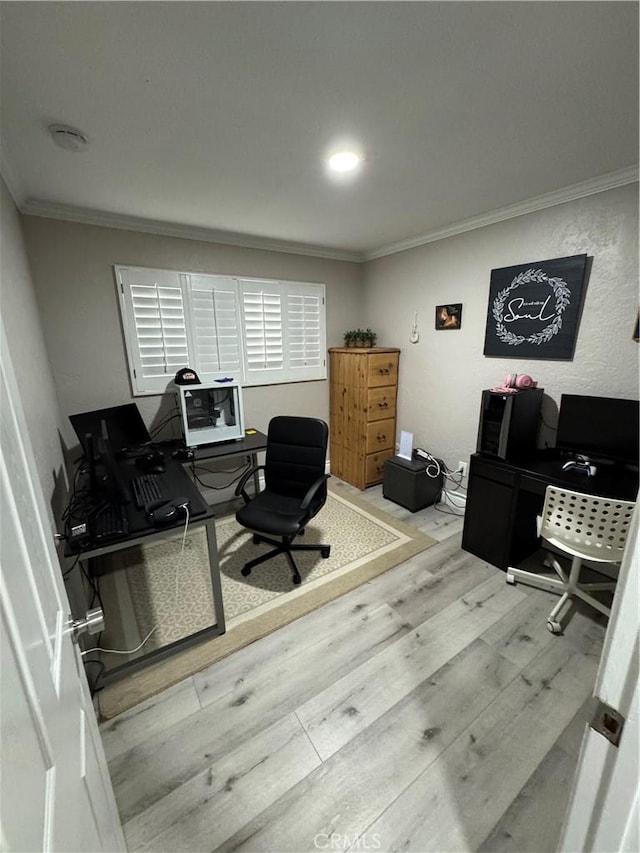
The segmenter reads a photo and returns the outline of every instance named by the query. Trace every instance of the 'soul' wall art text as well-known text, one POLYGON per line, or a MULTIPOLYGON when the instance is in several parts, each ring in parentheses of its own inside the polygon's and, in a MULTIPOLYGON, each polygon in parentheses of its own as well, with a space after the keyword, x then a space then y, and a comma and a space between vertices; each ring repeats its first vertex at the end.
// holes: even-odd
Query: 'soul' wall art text
POLYGON ((587 254, 496 269, 491 271, 490 288, 484 349, 484 356, 500 356, 533 359, 569 359, 573 357, 586 284, 587 254))

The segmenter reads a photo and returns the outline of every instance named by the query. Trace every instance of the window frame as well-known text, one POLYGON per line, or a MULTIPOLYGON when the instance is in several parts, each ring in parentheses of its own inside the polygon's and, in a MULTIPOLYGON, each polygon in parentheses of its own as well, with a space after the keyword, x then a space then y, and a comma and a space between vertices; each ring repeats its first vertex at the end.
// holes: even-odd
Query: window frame
MULTIPOLYGON (((326 287, 324 283, 294 281, 261 277, 188 272, 120 264, 114 267, 127 361, 133 397, 168 394, 176 371, 155 376, 144 374, 140 340, 140 324, 136 317, 133 286, 179 287, 184 321, 184 338, 189 364, 197 373, 203 383, 231 375, 245 387, 327 380, 326 343, 326 287), (240 364, 239 369, 222 367, 218 372, 199 369, 201 355, 197 353, 198 346, 192 284, 205 279, 212 281, 214 293, 216 281, 223 285, 226 293, 233 291, 235 315, 238 328, 240 364), (247 333, 245 294, 256 286, 280 295, 280 332, 282 340, 283 366, 262 369, 250 366, 247 333), (303 309, 303 325, 294 331, 291 316, 301 297, 309 303, 309 311, 303 309), (295 364, 306 356, 309 364, 295 364), (294 344, 295 337, 304 339, 294 344)), ((162 309, 158 293, 159 322, 162 329, 162 309)), ((161 358, 167 359, 166 345, 163 339, 161 358)), ((215 297, 213 297, 213 315, 215 319, 215 297)), ((213 337, 218 343, 220 337, 217 332, 213 337)))

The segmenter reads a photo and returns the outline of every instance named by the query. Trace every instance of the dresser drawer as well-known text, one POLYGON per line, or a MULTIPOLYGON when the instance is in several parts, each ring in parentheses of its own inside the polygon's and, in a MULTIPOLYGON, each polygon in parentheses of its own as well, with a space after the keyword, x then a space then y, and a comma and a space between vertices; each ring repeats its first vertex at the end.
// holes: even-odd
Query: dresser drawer
POLYGON ((366 453, 368 454, 394 447, 395 431, 395 421, 393 417, 387 419, 373 422, 368 424, 367 429, 366 453))
POLYGON ((375 421, 385 419, 394 419, 396 412, 396 396, 397 390, 395 386, 375 388, 369 389, 367 396, 367 405, 366 409, 367 421, 375 421))
POLYGON ((373 387, 393 385, 397 385, 398 377, 398 373, 399 353, 381 353, 368 356, 367 363, 367 384, 369 388, 373 387))
POLYGON ((365 485, 372 485, 382 481, 385 461, 394 455, 394 450, 391 449, 368 455, 366 458, 365 485))

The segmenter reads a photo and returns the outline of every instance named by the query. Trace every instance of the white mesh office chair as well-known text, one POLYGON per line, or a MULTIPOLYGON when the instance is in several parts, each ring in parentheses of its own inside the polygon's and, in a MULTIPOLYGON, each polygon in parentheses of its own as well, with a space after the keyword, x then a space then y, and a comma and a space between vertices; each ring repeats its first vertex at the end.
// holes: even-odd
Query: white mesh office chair
POLYGON ((554 569, 558 577, 539 574, 511 567, 507 571, 507 582, 514 584, 519 580, 531 586, 559 593, 562 597, 548 616, 547 627, 553 633, 562 633, 560 614, 566 603, 575 595, 605 615, 610 615, 610 609, 589 593, 615 589, 615 581, 589 583, 580 583, 579 578, 583 560, 602 563, 619 563, 622 558, 634 506, 632 502, 599 497, 547 486, 542 516, 538 518, 538 532, 544 541, 573 557, 571 568, 568 575, 556 559, 549 553, 543 564, 554 569))

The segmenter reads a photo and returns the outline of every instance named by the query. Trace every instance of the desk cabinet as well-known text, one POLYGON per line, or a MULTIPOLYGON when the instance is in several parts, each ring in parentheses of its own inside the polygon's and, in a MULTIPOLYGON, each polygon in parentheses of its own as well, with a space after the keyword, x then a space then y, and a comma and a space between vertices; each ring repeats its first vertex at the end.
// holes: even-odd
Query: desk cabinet
POLYGON ((331 473, 361 489, 382 482, 385 461, 394 455, 396 432, 396 401, 400 350, 396 348, 354 348, 330 348, 330 453, 331 473))
POLYGON ((573 491, 626 500, 634 500, 638 490, 638 472, 617 467, 610 463, 599 464, 597 476, 588 477, 576 470, 563 471, 563 463, 567 459, 554 452, 539 451, 526 460, 516 463, 477 454, 471 455, 462 548, 502 570, 517 564, 539 548, 536 520, 542 509, 547 485, 553 485, 573 491))
POLYGON ((514 494, 516 483, 516 475, 486 463, 476 457, 471 456, 462 545, 463 549, 470 552, 491 564, 504 569, 508 566, 511 543, 511 533, 514 511, 514 494))

